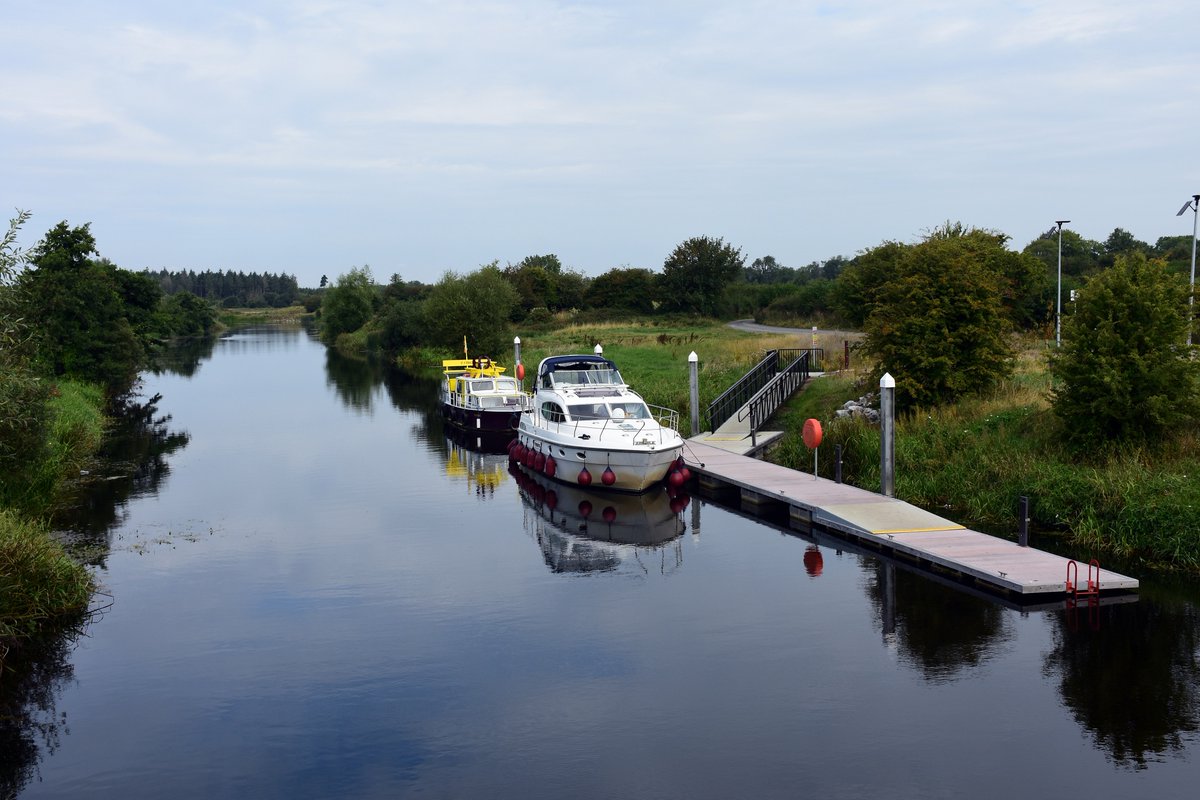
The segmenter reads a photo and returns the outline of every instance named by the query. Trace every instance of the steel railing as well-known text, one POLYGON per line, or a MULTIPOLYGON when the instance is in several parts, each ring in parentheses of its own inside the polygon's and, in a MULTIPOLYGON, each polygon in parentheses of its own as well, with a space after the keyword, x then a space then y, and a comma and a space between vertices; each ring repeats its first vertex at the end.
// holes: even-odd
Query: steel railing
POLYGON ((778 409, 808 380, 810 373, 811 353, 803 350, 800 355, 781 371, 751 399, 739 416, 743 414, 749 417, 751 442, 753 447, 757 445, 756 433, 778 409))
POLYGON ((823 362, 823 348, 784 348, 767 351, 763 358, 737 382, 709 404, 707 415, 710 431, 714 431, 734 416, 779 375, 790 368, 803 358, 805 363, 804 372, 806 380, 812 364, 823 362))

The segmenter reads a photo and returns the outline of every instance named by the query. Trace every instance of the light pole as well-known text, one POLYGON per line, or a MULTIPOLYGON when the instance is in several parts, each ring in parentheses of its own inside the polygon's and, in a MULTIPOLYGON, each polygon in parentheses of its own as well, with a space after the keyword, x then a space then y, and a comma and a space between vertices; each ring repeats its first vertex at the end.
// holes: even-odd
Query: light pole
POLYGON ((1190 208, 1194 213, 1194 222, 1192 247, 1191 266, 1188 331, 1187 343, 1189 347, 1192 343, 1193 311, 1195 292, 1195 280, 1197 233, 1197 223, 1200 219, 1200 194, 1196 194, 1180 209, 1176 216, 1181 216, 1190 208))
POLYGON ((1057 296, 1056 311, 1056 347, 1061 347, 1061 321, 1062 297, 1062 226, 1070 222, 1070 220, 1057 220, 1058 236, 1057 296))

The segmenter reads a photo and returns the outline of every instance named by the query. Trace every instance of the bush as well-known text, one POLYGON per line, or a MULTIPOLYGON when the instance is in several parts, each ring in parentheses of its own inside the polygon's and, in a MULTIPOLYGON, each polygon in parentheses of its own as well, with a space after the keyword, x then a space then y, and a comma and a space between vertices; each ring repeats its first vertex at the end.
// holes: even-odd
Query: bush
POLYGON ((1188 322, 1188 286, 1181 277, 1169 273, 1164 262, 1149 260, 1143 253, 1118 256, 1113 267, 1097 275, 1080 290, 1073 311, 1064 324, 1063 347, 1052 355, 1049 369, 1059 383, 1052 396, 1054 410, 1064 424, 1064 435, 1077 449, 1084 450, 1109 442, 1156 439, 1196 419, 1199 408, 1196 391, 1200 390, 1200 362, 1194 361, 1185 347, 1188 322))
POLYGON ((44 527, 22 520, 9 510, 0 510, 0 641, 33 633, 39 625, 55 617, 86 608, 92 592, 91 579, 84 568, 70 559, 59 544, 53 541, 44 527))

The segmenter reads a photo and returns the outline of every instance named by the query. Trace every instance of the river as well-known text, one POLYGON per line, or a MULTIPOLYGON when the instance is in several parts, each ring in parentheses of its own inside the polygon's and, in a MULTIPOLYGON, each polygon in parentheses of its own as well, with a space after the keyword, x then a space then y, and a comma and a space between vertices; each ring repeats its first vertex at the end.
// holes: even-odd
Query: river
POLYGON ((102 584, 93 615, 80 630, 40 640, 0 682, 0 797, 43 798, 560 798, 845 798, 1192 797, 1200 770, 1200 619, 1195 584, 1146 576, 1137 601, 1075 610, 1013 608, 852 550, 835 539, 811 540, 703 498, 615 498, 538 484, 509 472, 504 456, 474 451, 447 438, 436 406, 436 383, 335 355, 301 329, 239 330, 144 377, 143 397, 160 399, 119 442, 116 461, 63 526, 102 584))

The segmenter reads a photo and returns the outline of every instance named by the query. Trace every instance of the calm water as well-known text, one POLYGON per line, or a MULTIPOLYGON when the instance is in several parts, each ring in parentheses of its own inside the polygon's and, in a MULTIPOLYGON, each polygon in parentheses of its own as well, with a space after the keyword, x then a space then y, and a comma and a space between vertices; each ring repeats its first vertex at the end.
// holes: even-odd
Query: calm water
POLYGON ((1200 771, 1200 626, 1195 589, 1147 581, 1139 602, 1077 612, 1014 610, 837 546, 836 540, 810 541, 696 497, 684 508, 662 495, 616 501, 510 475, 503 457, 473 452, 447 439, 436 410, 434 385, 334 356, 301 331, 239 331, 145 380, 146 396, 162 394, 149 428, 126 442, 127 465, 106 477, 72 524, 112 602, 79 636, 50 637, 37 659, 0 683, 6 711, 0 738, 0 797, 51 798, 597 797, 676 798, 785 797, 1192 797, 1200 771))

